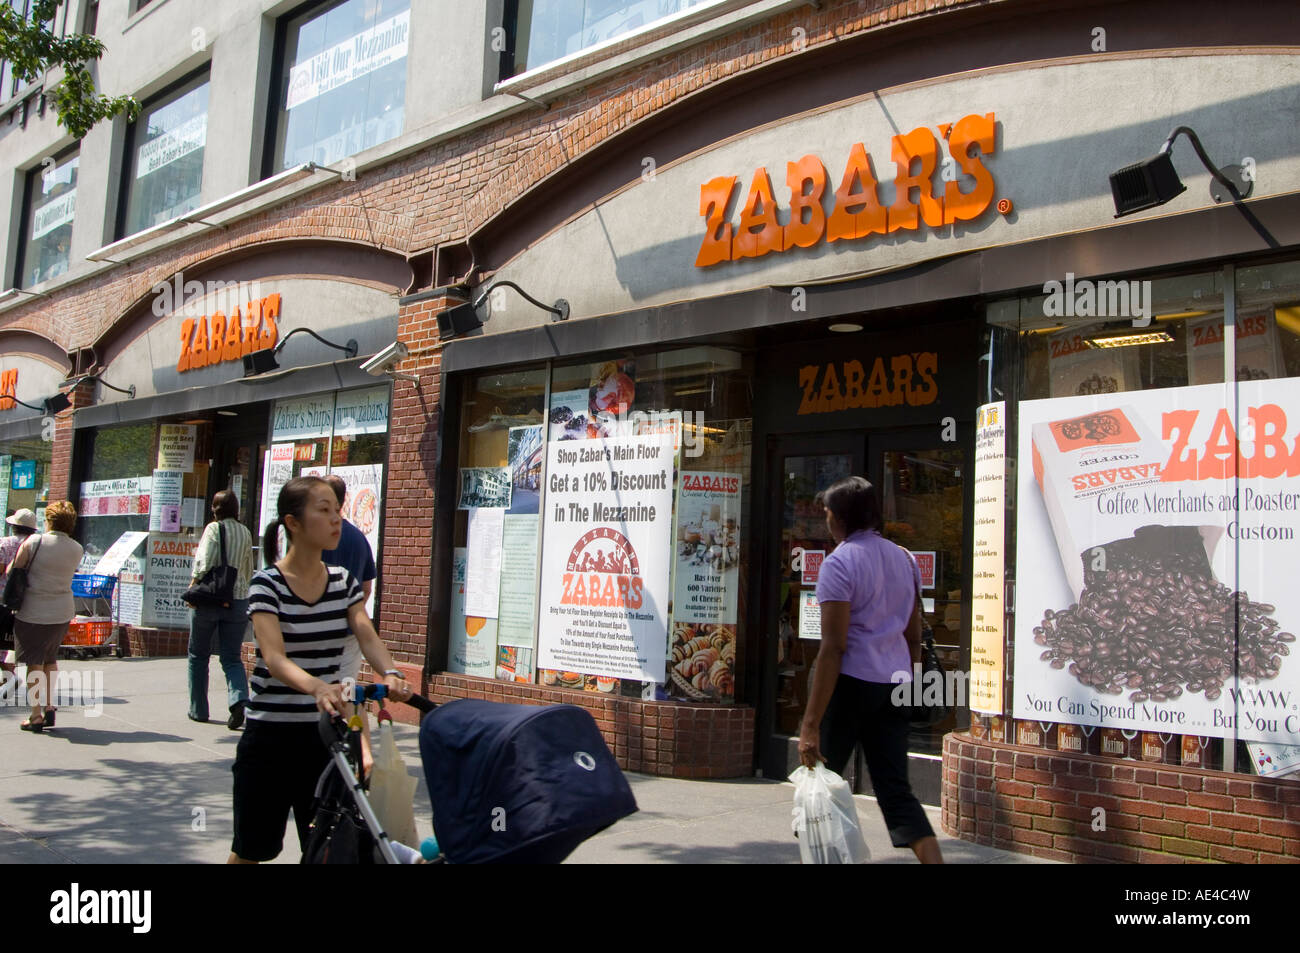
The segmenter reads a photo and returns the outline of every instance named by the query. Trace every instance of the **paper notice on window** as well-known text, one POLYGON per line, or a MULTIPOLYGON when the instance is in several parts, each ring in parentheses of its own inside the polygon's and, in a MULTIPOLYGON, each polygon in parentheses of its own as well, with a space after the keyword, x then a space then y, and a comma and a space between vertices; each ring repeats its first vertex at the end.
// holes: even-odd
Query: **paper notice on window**
POLYGON ((33 215, 32 241, 38 240, 55 229, 74 220, 76 201, 76 188, 67 191, 36 209, 33 215))
POLYGON ((149 528, 151 532, 173 533, 180 532, 183 501, 183 470, 155 470, 153 474, 152 491, 149 518, 149 528))
POLYGON ((469 509, 465 604, 466 616, 497 619, 499 609, 503 535, 504 529, 504 509, 476 507, 469 509))
POLYGON ((799 595, 799 618, 798 637, 802 639, 818 639, 822 638, 821 625, 820 605, 816 598, 815 589, 803 589, 799 595))
POLYGON ((1003 712, 1004 644, 1004 546, 1006 434, 1004 401, 978 407, 975 452, 975 482, 972 585, 971 689, 970 706, 972 710, 994 714, 1003 712))

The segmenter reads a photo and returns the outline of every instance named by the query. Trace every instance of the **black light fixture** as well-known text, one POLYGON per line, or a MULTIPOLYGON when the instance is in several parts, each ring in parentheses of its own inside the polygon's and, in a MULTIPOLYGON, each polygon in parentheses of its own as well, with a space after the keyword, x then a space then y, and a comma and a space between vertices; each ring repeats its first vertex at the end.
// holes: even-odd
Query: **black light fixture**
POLYGON ((563 321, 569 319, 570 309, 567 300, 562 298, 556 300, 554 306, 548 306, 534 298, 513 282, 506 280, 491 282, 472 303, 465 303, 441 312, 438 316, 439 333, 441 338, 452 337, 472 331, 482 326, 483 321, 477 316, 477 310, 487 298, 491 291, 498 287, 509 287, 516 291, 528 302, 541 309, 552 313, 552 321, 563 321))
POLYGON ((296 333, 307 333, 329 347, 344 351, 347 357, 351 358, 357 355, 359 348, 357 339, 350 339, 343 345, 336 344, 324 338, 309 328, 295 328, 289 332, 272 348, 255 351, 243 356, 244 377, 253 377, 279 369, 276 358, 287 342, 296 333))
POLYGON ((55 415, 69 408, 72 403, 69 393, 84 382, 93 380, 108 388, 127 395, 130 399, 134 399, 136 395, 136 385, 131 385, 127 388, 123 388, 113 385, 102 379, 98 373, 90 373, 71 380, 65 381, 59 386, 68 387, 67 391, 60 391, 44 400, 41 409, 47 415, 55 415))
POLYGON ((1117 218, 1164 204, 1186 190, 1173 166, 1171 150, 1174 141, 1178 135, 1185 133, 1199 159, 1212 176, 1211 195, 1216 204, 1230 198, 1233 202, 1249 197, 1253 189, 1253 179, 1247 179, 1242 165, 1228 165, 1220 169, 1210 161, 1196 133, 1188 127, 1179 126, 1172 131, 1157 154, 1113 173, 1109 177, 1117 218))

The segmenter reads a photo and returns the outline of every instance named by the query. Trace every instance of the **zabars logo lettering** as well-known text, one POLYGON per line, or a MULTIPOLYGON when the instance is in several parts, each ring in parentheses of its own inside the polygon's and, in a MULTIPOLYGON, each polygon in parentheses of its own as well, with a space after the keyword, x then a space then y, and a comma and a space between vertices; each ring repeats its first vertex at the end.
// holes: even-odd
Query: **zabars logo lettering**
POLYGON ((1300 434, 1291 446, 1287 445, 1288 422, 1285 410, 1277 404, 1266 404, 1246 410, 1254 431, 1253 453, 1244 455, 1227 408, 1218 409, 1204 444, 1198 449, 1190 445, 1190 438, 1201 412, 1195 409, 1167 411, 1162 414, 1162 440, 1174 440, 1170 455, 1161 472, 1162 482, 1174 482, 1213 479, 1300 477, 1300 434))
POLYGON ((243 314, 237 306, 229 317, 219 310, 213 314, 184 320, 180 332, 182 349, 177 368, 178 374, 228 361, 235 361, 252 352, 274 347, 278 340, 277 320, 280 316, 281 296, 277 293, 248 303, 243 314))
POLYGON ((687 473, 683 477, 683 491, 699 491, 722 492, 733 494, 738 493, 740 484, 738 477, 713 477, 687 473))
POLYGON ((838 373, 836 363, 806 366, 799 368, 799 383, 804 391, 798 411, 799 415, 834 412, 843 410, 907 405, 920 406, 934 403, 939 395, 935 377, 938 361, 936 352, 921 352, 914 354, 901 354, 889 358, 877 357, 868 376, 862 363, 856 359, 840 363, 838 373))
POLYGON ((19 370, 15 368, 6 370, 0 373, 0 410, 11 410, 17 405, 15 401, 16 395, 19 370))
POLYGON ((979 217, 992 203, 996 184, 981 158, 995 153, 996 128, 995 113, 968 116, 936 127, 948 144, 949 155, 942 158, 938 138, 925 126, 891 138, 891 157, 895 164, 895 199, 889 207, 881 205, 877 194, 878 181, 864 143, 853 144, 829 216, 822 203, 829 184, 826 168, 818 157, 810 154, 787 164, 786 183, 790 192, 787 226, 780 225, 770 177, 765 166, 755 170, 737 225, 725 218, 737 187, 737 176, 719 176, 701 186, 699 213, 706 221, 706 232, 694 265, 702 267, 827 243, 925 227, 936 228, 979 217), (970 192, 961 191, 958 170, 975 180, 970 192), (932 178, 941 169, 942 192, 936 196, 932 178), (981 154, 970 155, 976 145, 981 154))
POLYGON ((193 557, 197 549, 197 542, 185 542, 156 539, 152 541, 152 554, 156 556, 180 556, 193 557))
POLYGON ((588 532, 576 542, 566 562, 561 603, 565 605, 586 606, 640 608, 643 600, 643 581, 640 576, 639 561, 631 542, 621 533, 609 527, 600 527, 588 532))
POLYGON ((58 925, 100 925, 123 924, 131 925, 134 933, 149 933, 151 928, 151 906, 152 896, 150 890, 82 890, 75 881, 68 890, 56 890, 51 895, 50 923, 58 925))

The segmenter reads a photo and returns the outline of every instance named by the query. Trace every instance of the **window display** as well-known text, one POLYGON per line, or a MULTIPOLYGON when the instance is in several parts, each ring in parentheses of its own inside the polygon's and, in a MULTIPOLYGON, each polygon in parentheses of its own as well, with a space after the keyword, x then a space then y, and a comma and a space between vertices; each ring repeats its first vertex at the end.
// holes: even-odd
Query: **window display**
POLYGON ((540 680, 541 684, 603 693, 729 703, 735 699, 746 546, 743 511, 747 498, 751 416, 742 355, 718 348, 689 348, 477 377, 465 383, 456 537, 455 575, 448 669, 465 674, 483 674, 488 656, 495 655, 497 678, 540 680), (475 602, 473 566, 491 554, 476 554, 471 529, 479 508, 500 511, 504 525, 500 584, 495 615, 465 616, 462 601, 475 602))
POLYGON ((1300 688, 1300 669, 1290 664, 1300 612, 1288 575, 1300 519, 1300 446, 1293 435, 1300 416, 1300 265, 1283 263, 1149 281, 1150 320, 1059 322, 1043 312, 1041 298, 997 303, 989 308, 992 359, 986 399, 1007 399, 1007 438, 1021 465, 1007 475, 1006 492, 1014 511, 1006 557, 1016 596, 1011 635, 1015 688, 1002 715, 1081 728, 1057 733, 1058 746, 1091 751, 1092 729, 1100 729, 1099 753, 1241 771, 1292 763, 1300 726, 1285 701, 1300 688))

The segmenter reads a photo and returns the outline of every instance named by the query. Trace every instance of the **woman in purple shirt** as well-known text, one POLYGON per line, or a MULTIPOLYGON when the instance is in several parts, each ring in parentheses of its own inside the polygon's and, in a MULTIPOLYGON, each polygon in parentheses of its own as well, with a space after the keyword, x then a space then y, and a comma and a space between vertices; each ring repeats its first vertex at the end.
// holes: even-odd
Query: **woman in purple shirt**
POLYGON ((799 749, 802 764, 811 767, 823 759, 831 770, 841 775, 856 745, 861 742, 874 789, 894 847, 910 847, 922 863, 943 863, 935 832, 910 787, 907 771, 908 710, 893 703, 892 696, 897 682, 912 679, 912 663, 920 658, 919 600, 919 572, 910 553, 880 536, 881 512, 873 486, 860 476, 838 481, 816 497, 825 510, 828 529, 838 545, 822 564, 816 592, 821 609, 822 639, 813 674, 810 697, 801 726, 799 749))

